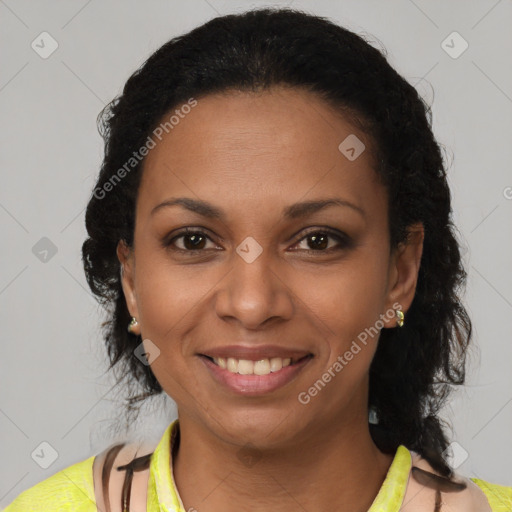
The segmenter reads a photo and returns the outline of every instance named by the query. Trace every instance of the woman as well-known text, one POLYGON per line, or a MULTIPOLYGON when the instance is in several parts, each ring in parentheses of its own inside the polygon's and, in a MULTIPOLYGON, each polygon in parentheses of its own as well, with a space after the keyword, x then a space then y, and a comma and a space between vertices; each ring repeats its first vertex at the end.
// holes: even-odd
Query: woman
POLYGON ((264 9, 217 18, 161 47, 126 83, 123 93, 104 112, 105 159, 85 215, 89 237, 83 245, 84 268, 91 289, 110 310, 105 336, 112 367, 121 365, 128 380, 139 382, 145 389, 130 404, 164 391, 177 403, 178 415, 153 451, 131 444, 108 447, 103 453, 71 466, 21 494, 6 510, 104 510, 229 512, 239 510, 457 511, 512 511, 512 488, 456 474, 449 462, 449 442, 438 414, 452 386, 465 382, 465 353, 471 338, 471 323, 458 293, 466 278, 451 220, 450 194, 440 150, 430 129, 430 112, 413 88, 389 66, 384 56, 358 36, 322 18, 291 10, 264 9))

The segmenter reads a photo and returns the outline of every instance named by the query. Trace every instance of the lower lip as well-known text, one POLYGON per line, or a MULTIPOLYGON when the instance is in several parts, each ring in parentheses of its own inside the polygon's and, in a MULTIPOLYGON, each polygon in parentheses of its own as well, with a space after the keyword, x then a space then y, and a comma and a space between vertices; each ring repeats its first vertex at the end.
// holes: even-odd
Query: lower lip
POLYGON ((222 368, 206 357, 204 356, 199 356, 200 358, 216 380, 227 387, 234 392, 245 396, 250 395, 259 395, 271 392, 287 384, 294 379, 297 375, 312 358, 311 356, 305 358, 295 364, 287 366, 276 372, 272 372, 266 375, 245 375, 234 373, 222 368))

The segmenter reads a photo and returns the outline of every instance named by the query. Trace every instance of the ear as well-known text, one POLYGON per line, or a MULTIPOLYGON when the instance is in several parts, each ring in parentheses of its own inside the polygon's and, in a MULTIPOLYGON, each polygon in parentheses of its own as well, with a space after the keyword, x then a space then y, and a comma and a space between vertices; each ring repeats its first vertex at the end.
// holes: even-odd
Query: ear
MULTIPOLYGON (((406 322, 406 313, 410 306, 414 298, 423 249, 424 233, 424 227, 422 223, 417 223, 412 225, 408 229, 408 233, 407 240, 399 245, 393 252, 390 259, 390 264, 388 276, 388 290, 386 304, 386 311, 393 309, 401 309, 405 316, 406 322)), ((398 325, 396 317, 389 318, 386 314, 385 328, 393 328, 398 325)))
POLYGON ((127 306, 130 315, 138 320, 139 324, 133 327, 132 333, 139 335, 140 333, 140 321, 137 303, 137 298, 134 285, 135 279, 135 264, 133 252, 127 245, 124 240, 120 240, 117 246, 116 253, 121 265, 121 283, 127 306))

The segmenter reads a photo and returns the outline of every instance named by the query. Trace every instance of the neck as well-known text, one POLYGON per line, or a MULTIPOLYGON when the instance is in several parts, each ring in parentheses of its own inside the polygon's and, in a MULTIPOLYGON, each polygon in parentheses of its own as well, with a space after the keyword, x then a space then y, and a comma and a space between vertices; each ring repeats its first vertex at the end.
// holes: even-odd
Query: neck
POLYGON ((180 443, 173 465, 174 478, 186 511, 193 509, 202 512, 238 512, 242 511, 261 512, 272 510, 282 512, 295 511, 299 508, 311 512, 323 512, 327 510, 349 510, 355 512, 367 512, 380 489, 393 459, 393 455, 383 454, 373 442, 365 415, 361 417, 342 428, 343 423, 336 422, 329 426, 314 424, 302 435, 300 442, 282 449, 254 449, 238 446, 221 441, 202 426, 186 417, 180 417, 180 443))

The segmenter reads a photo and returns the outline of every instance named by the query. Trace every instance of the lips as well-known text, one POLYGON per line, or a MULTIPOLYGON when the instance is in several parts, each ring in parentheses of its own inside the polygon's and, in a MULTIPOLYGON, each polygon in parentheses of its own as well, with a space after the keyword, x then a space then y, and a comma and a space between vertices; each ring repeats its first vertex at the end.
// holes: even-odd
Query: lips
POLYGON ((219 384, 225 389, 238 395, 255 397, 267 394, 273 392, 295 380, 314 357, 311 355, 303 357, 297 362, 281 368, 280 370, 263 375, 234 373, 217 365, 210 357, 201 354, 199 358, 215 382, 219 384))
POLYGON ((288 348, 280 346, 274 345, 246 346, 242 345, 230 345, 228 346, 218 347, 205 350, 197 355, 207 356, 209 359, 218 358, 232 358, 242 360, 259 361, 265 359, 279 358, 284 359, 291 358, 291 365, 308 355, 312 355, 312 352, 302 349, 288 348))

